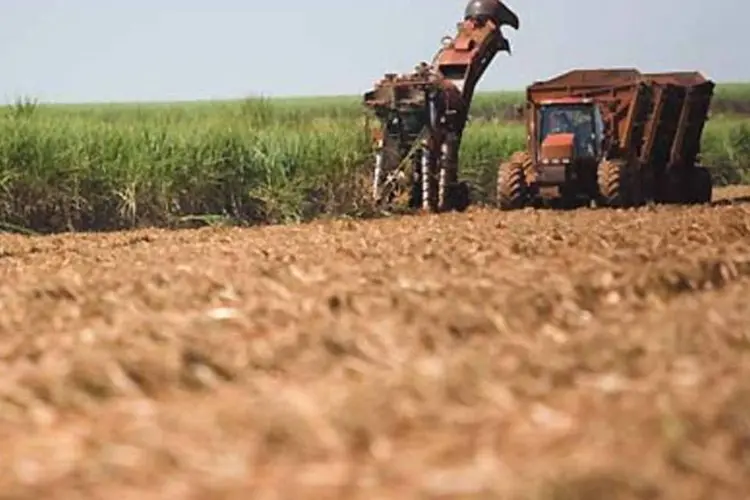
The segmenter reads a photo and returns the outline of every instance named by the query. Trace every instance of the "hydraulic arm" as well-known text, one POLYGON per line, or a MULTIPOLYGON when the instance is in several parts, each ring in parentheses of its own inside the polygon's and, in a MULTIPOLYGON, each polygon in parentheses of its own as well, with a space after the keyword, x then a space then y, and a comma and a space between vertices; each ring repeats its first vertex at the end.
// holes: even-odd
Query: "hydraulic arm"
POLYGON ((497 53, 501 51, 510 52, 510 44, 501 31, 501 26, 508 25, 519 29, 519 18, 499 0, 471 0, 465 9, 464 20, 457 25, 457 34, 453 37, 445 36, 442 41, 442 46, 430 64, 423 62, 411 73, 403 75, 388 74, 364 95, 364 104, 374 112, 381 124, 376 136, 373 194, 376 202, 393 202, 405 186, 408 191, 409 205, 431 211, 456 209, 463 210, 468 204, 468 187, 458 182, 458 153, 476 85, 497 53))

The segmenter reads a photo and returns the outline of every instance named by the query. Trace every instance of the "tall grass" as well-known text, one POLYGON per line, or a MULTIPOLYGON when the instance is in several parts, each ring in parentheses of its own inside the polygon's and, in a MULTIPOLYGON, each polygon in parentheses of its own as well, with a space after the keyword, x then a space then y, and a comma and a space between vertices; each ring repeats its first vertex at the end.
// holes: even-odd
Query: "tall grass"
MULTIPOLYGON (((173 106, 165 105, 39 106, 29 101, 0 111, 0 218, 4 223, 44 231, 107 229, 170 224, 187 215, 214 214, 251 221, 284 222, 308 219, 322 214, 361 213, 367 209, 365 192, 369 165, 369 145, 361 109, 355 97, 274 101, 259 98, 238 102, 173 106)), ((472 183, 474 200, 485 201, 492 195, 498 161, 523 146, 524 131, 521 125, 483 118, 481 110, 501 106, 512 97, 479 96, 476 102, 479 117, 469 125, 461 151, 461 174, 472 183)), ((750 120, 720 116, 709 123, 704 139, 704 156, 719 183, 750 182, 750 120)))

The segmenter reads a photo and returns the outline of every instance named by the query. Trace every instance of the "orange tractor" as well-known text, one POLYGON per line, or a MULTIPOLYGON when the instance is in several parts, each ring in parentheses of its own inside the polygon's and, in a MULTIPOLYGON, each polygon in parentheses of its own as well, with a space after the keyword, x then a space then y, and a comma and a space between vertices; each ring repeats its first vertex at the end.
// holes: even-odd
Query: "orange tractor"
POLYGON ((715 85, 698 73, 643 74, 634 69, 596 70, 574 70, 547 81, 535 82, 527 88, 526 118, 527 138, 526 151, 515 153, 498 168, 497 201, 501 209, 508 210, 544 204, 575 206, 588 203, 614 207, 634 207, 650 202, 665 203, 710 203, 712 193, 712 183, 709 171, 697 163, 702 135, 715 85))

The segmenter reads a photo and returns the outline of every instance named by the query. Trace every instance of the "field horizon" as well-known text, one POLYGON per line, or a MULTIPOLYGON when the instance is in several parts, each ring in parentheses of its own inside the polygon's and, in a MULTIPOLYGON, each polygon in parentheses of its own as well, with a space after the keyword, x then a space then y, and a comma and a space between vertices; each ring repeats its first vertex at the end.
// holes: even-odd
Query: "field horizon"
MULTIPOLYGON (((155 99, 137 100, 131 100, 125 99, 115 100, 71 101, 62 102, 46 101, 29 94, 16 95, 11 102, 0 105, 0 108, 11 107, 17 102, 29 100, 38 102, 41 106, 58 107, 78 107, 101 106, 110 107, 148 106, 190 106, 211 105, 215 104, 226 105, 238 104, 248 99, 266 99, 278 102, 286 101, 297 104, 313 101, 327 101, 331 104, 344 102, 359 103, 362 95, 368 89, 364 86, 358 94, 354 92, 342 94, 302 94, 266 95, 261 92, 249 92, 240 96, 217 98, 207 98, 164 100, 155 99)), ((734 80, 716 81, 716 91, 715 98, 721 100, 731 98, 750 101, 750 81, 734 80)), ((486 89, 476 92, 475 98, 484 99, 490 98, 495 99, 501 96, 523 102, 525 87, 501 88, 486 89)))

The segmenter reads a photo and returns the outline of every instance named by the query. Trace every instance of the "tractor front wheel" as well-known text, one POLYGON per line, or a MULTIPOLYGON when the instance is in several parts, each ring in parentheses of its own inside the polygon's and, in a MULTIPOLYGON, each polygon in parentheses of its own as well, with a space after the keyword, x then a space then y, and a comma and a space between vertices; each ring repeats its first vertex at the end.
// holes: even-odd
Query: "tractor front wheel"
POLYGON ((500 165, 498 170, 497 199, 500 209, 505 210, 515 210, 523 208, 526 204, 528 200, 528 187, 523 163, 513 159, 511 161, 505 162, 500 165))

